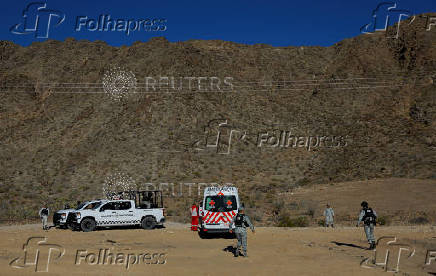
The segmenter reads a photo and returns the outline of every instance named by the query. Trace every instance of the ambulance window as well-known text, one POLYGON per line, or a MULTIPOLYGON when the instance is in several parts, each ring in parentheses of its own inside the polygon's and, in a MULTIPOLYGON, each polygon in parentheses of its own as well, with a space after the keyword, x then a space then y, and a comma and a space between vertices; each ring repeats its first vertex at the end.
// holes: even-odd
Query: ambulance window
POLYGON ((231 210, 235 210, 236 208, 236 200, 235 196, 224 196, 224 204, 225 208, 231 210))
POLYGON ((205 209, 209 211, 210 210, 212 210, 216 208, 216 198, 217 200, 216 196, 208 196, 207 198, 206 196, 206 201, 205 205, 206 205, 205 209))
POLYGON ((234 195, 230 195, 226 196, 210 196, 206 197, 205 204, 205 210, 210 211, 221 212, 225 212, 235 210, 237 209, 236 198, 234 195))

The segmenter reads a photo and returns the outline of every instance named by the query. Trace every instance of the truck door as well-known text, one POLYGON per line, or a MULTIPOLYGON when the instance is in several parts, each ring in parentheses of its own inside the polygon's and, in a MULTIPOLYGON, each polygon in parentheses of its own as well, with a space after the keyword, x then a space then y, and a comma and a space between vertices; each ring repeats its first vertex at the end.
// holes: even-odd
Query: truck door
POLYGON ((109 202, 100 207, 99 211, 100 217, 97 223, 100 226, 106 226, 115 225, 115 221, 117 220, 117 214, 116 209, 115 202, 109 202))
POLYGON ((118 206, 118 210, 116 210, 118 216, 118 220, 120 225, 129 225, 137 223, 138 218, 134 218, 136 213, 134 209, 131 201, 121 201, 116 203, 120 204, 118 206))

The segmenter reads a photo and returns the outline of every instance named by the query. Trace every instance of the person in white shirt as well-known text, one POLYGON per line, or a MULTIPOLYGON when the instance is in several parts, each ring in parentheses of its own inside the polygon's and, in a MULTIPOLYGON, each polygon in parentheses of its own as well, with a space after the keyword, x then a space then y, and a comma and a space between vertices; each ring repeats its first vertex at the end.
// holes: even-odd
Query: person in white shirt
POLYGON ((334 225, 334 216, 335 216, 333 208, 328 204, 327 204, 324 212, 325 222, 325 227, 329 227, 330 224, 333 229, 334 225))

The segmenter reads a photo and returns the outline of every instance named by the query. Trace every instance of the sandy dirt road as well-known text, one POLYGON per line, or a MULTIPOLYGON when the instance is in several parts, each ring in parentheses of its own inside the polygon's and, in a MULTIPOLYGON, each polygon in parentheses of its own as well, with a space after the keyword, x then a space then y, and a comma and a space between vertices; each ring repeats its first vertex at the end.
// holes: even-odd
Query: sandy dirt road
MULTIPOLYGON (((200 239, 197 233, 190 231, 187 225, 172 223, 168 223, 165 228, 148 231, 140 229, 125 229, 103 230, 87 233, 52 228, 47 232, 40 229, 39 225, 4 226, 0 228, 0 275, 186 275, 389 275, 393 273, 385 272, 381 266, 374 266, 371 261, 374 257, 375 252, 363 249, 367 246, 362 228, 343 227, 334 229, 316 228, 258 228, 255 234, 249 233, 248 241, 249 258, 235 258, 231 252, 236 240, 225 238, 200 239), (26 249, 27 259, 27 266, 20 268, 24 263, 23 246, 31 236, 42 240, 32 239, 26 249), (109 253, 120 254, 118 260, 111 260, 110 255, 106 255, 106 261, 103 265, 104 252, 109 253), (37 267, 31 264, 38 249, 40 253, 37 267), (47 266, 49 271, 45 273, 35 273, 35 269, 44 270, 47 266), (53 247, 48 266, 48 249, 53 247), (64 250, 64 255, 57 259, 59 252, 64 250), (45 242, 41 238, 48 238, 45 242)), ((407 249, 402 252, 399 269, 401 275, 432 275, 428 272, 436 272, 436 258, 429 265, 425 265, 427 250, 436 250, 436 228, 429 226, 414 227, 398 226, 396 227, 377 227, 376 232, 377 237, 392 236, 407 249), (414 250, 414 255, 408 259, 408 249, 414 250)), ((380 256, 390 247, 389 269, 395 269, 396 265, 398 246, 390 245, 379 245, 378 250, 380 256)))

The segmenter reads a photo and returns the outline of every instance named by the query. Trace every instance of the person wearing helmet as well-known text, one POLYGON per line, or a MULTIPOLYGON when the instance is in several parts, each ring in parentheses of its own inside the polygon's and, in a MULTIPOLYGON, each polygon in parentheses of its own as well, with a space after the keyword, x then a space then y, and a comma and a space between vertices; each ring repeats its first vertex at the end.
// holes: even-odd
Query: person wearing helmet
POLYGON ((369 206, 367 202, 365 201, 364 200, 361 204, 362 209, 361 209, 356 227, 359 227, 361 222, 365 223, 364 224, 364 229, 368 242, 370 245, 369 250, 372 250, 376 248, 374 233, 374 228, 376 224, 377 215, 375 211, 371 208, 369 206))
POLYGON ((244 208, 241 206, 238 211, 237 215, 233 217, 232 221, 229 225, 229 232, 232 233, 234 227, 235 229, 235 234, 238 241, 237 243, 237 247, 235 253, 235 257, 238 257, 239 255, 241 244, 243 248, 243 255, 244 257, 248 257, 247 252, 247 234, 246 227, 250 227, 250 228, 254 234, 255 230, 253 225, 251 222, 250 218, 246 215, 245 214, 244 208))

